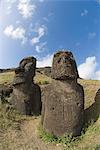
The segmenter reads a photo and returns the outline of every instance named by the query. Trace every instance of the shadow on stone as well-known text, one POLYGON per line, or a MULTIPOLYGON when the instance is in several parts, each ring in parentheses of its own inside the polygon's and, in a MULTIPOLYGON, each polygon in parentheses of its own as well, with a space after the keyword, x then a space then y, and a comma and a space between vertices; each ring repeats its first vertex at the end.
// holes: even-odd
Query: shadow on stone
POLYGON ((84 117, 85 121, 85 125, 89 125, 89 124, 91 121, 96 122, 98 119, 100 115, 100 89, 99 89, 96 94, 95 99, 95 101, 89 108, 85 109, 85 119, 84 117))

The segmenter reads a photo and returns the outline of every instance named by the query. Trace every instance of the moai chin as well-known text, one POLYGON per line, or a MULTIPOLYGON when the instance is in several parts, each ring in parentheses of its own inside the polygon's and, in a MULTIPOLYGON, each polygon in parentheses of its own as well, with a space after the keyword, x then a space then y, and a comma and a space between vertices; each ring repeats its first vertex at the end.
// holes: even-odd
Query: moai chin
POLYGON ((52 83, 44 88, 43 90, 42 97, 42 104, 43 102, 42 109, 42 121, 43 128, 46 132, 54 135, 58 137, 61 136, 62 136, 65 134, 72 134, 72 136, 77 136, 81 134, 82 126, 83 126, 84 108, 84 94, 83 87, 77 83, 78 73, 76 63, 72 53, 68 51, 60 51, 55 54, 54 53, 52 68, 52 83))
POLYGON ((35 75, 36 63, 36 59, 33 57, 26 57, 28 58, 24 58, 19 64, 19 66, 15 71, 15 75, 13 83, 13 91, 12 98, 11 102, 18 111, 22 114, 29 115, 36 114, 36 115, 40 114, 41 110, 41 92, 39 86, 33 83, 33 78, 35 75))

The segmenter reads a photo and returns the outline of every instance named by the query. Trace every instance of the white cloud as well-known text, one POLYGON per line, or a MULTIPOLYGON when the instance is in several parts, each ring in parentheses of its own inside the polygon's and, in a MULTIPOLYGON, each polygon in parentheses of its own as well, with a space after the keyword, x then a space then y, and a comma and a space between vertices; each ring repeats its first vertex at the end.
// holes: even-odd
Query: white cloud
POLYGON ((6 14, 10 14, 12 11, 11 12, 12 6, 8 5, 10 6, 7 6, 7 10, 6 14))
POLYGON ((92 39, 96 37, 96 33, 94 32, 92 32, 88 34, 88 39, 92 39))
POLYGON ((21 22, 20 20, 16 20, 16 24, 18 25, 22 23, 21 22))
POLYGON ((84 17, 82 16, 87 16, 88 12, 89 11, 85 9, 85 11, 84 9, 82 13, 81 11, 81 16, 84 17))
POLYGON ((96 74, 96 79, 100 80, 100 71, 97 71, 96 74))
POLYGON ((92 57, 87 57, 84 63, 79 65, 78 67, 79 75, 81 78, 86 79, 95 79, 100 80, 100 71, 96 71, 96 68, 98 64, 97 65, 96 57, 94 56, 92 57))
POLYGON ((37 28, 37 27, 34 29, 35 31, 38 35, 37 36, 32 38, 31 41, 32 46, 33 45, 39 43, 41 38, 47 33, 47 27, 45 25, 41 25, 41 26, 37 28))
POLYGON ((4 34, 8 37, 12 38, 13 39, 17 39, 21 40, 22 44, 24 44, 26 42, 27 38, 25 36, 26 31, 25 30, 22 26, 21 28, 20 26, 14 29, 13 25, 11 25, 7 26, 4 30, 4 34))
POLYGON ((15 3, 17 1, 15 0, 5 0, 9 3, 15 3))
POLYGON ((9 14, 7 15, 11 14, 13 5, 13 3, 14 5, 17 0, 4 0, 4 4, 6 8, 6 14, 9 14))
POLYGON ((39 53, 44 51, 45 49, 45 45, 46 47, 47 42, 42 42, 44 43, 40 43, 40 44, 35 46, 36 51, 39 53))
POLYGON ((39 39, 41 38, 38 37, 34 37, 34 39, 33 37, 31 41, 32 45, 39 43, 39 39))
POLYGON ((46 46, 47 42, 42 42, 41 44, 41 39, 45 34, 46 36, 47 31, 47 27, 45 25, 41 25, 41 26, 36 25, 35 29, 34 30, 37 34, 37 36, 33 37, 30 41, 33 46, 35 46, 35 50, 39 53, 44 51, 46 48, 46 46))
POLYGON ((99 5, 100 5, 100 0, 96 0, 99 5))
POLYGON ((47 55, 47 56, 42 58, 42 59, 37 61, 37 67, 41 67, 52 66, 52 64, 53 54, 51 55, 47 55))
POLYGON ((19 12, 22 16, 22 17, 27 19, 28 18, 32 17, 32 16, 34 13, 36 9, 36 5, 35 4, 31 4, 31 0, 19 0, 18 8, 19 12))

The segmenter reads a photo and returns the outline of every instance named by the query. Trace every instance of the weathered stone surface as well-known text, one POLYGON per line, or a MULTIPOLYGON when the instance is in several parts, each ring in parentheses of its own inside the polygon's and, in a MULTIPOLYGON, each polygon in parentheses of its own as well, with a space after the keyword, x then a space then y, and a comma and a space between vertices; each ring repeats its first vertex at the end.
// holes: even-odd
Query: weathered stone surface
POLYGON ((69 78, 73 79, 77 79, 79 77, 78 74, 76 63, 72 53, 68 51, 61 51, 57 52, 56 54, 54 54, 52 67, 52 71, 51 75, 52 73, 52 78, 54 79, 65 80, 69 78))
POLYGON ((49 77, 51 77, 51 67, 45 67, 44 70, 44 74, 48 76, 49 77))
POLYGON ((100 115, 100 89, 99 89, 96 94, 95 99, 95 107, 97 119, 100 115))
POLYGON ((80 135, 82 129, 84 118, 84 94, 83 87, 77 83, 78 73, 75 61, 72 56, 72 54, 73 53, 65 51, 67 52, 61 52, 54 55, 52 70, 52 77, 54 78, 52 81, 52 83, 45 87, 44 88, 42 94, 42 104, 43 102, 42 109, 42 118, 41 123, 42 121, 43 128, 45 131, 58 137, 63 135, 67 133, 67 134, 71 134, 74 136, 80 135), (56 61, 60 58, 60 62, 56 61), (56 59, 55 57, 56 55, 56 59))
POLYGON ((12 103, 19 112, 23 114, 30 115, 34 114, 36 115, 40 114, 41 110, 41 91, 39 86, 33 83, 33 78, 35 75, 36 63, 36 59, 33 57, 27 57, 29 58, 24 58, 20 63, 18 68, 15 71, 15 77, 13 83, 13 90, 12 101, 11 101, 12 103))
POLYGON ((85 109, 85 118, 84 116, 85 120, 85 124, 89 124, 92 120, 92 123, 94 121, 95 123, 98 119, 100 115, 100 89, 99 89, 96 94, 94 101, 94 103, 92 105, 85 109))

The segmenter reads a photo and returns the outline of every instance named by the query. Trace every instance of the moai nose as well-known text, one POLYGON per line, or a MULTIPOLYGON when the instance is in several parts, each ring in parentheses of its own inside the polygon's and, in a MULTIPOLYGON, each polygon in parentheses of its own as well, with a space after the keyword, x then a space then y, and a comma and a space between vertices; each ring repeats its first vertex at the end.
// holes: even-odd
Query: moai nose
POLYGON ((69 58, 63 57, 62 58, 63 63, 67 63, 68 59, 69 58))

